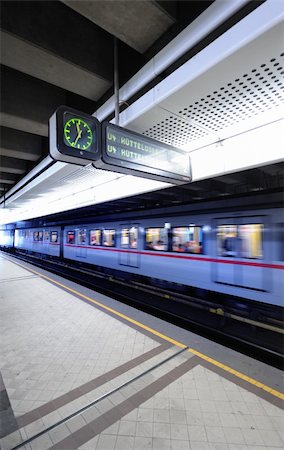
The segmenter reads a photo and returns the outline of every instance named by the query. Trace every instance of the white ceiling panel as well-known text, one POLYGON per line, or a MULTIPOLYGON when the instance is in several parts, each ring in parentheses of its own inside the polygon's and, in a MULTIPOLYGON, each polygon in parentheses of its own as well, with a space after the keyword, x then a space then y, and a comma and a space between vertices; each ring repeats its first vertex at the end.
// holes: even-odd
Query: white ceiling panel
MULTIPOLYGON (((139 109, 139 103, 148 103, 151 107, 127 126, 132 129, 153 138, 178 147, 187 147, 192 150, 216 141, 227 138, 237 133, 244 132, 256 127, 278 119, 283 116, 284 87, 283 79, 284 69, 284 27, 282 22, 252 42, 185 84, 184 79, 186 72, 191 79, 195 67, 199 65, 200 53, 193 58, 177 71, 183 71, 182 87, 166 97, 165 93, 171 91, 170 85, 177 82, 172 74, 137 102, 134 109, 139 109)), ((126 122, 131 113, 130 108, 124 113, 123 117, 126 122)))

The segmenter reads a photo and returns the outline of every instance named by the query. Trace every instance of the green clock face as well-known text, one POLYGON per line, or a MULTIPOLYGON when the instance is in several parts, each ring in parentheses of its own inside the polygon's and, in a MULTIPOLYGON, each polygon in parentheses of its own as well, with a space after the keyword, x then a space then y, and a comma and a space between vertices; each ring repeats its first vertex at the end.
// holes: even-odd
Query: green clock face
POLYGON ((91 127, 88 122, 78 117, 73 117, 68 114, 64 127, 64 138, 65 144, 71 147, 82 150, 90 150, 93 140, 93 133, 91 127))

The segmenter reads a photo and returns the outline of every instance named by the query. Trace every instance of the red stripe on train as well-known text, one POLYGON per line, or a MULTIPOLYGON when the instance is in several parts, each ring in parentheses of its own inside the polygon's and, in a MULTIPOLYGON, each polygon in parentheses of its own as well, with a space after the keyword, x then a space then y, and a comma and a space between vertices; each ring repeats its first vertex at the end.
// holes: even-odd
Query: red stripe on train
POLYGON ((248 266, 269 268, 278 269, 284 269, 284 265, 279 264, 275 264, 261 263, 247 261, 227 260, 214 258, 210 258, 202 256, 203 255, 197 256, 177 255, 175 254, 163 253, 148 251, 150 252, 144 251, 128 250, 112 248, 87 246, 71 244, 64 244, 64 246, 76 248, 83 248, 87 249, 105 251, 109 251, 123 253, 130 253, 151 256, 181 259, 200 261, 207 262, 213 262, 227 264, 241 265, 248 266))

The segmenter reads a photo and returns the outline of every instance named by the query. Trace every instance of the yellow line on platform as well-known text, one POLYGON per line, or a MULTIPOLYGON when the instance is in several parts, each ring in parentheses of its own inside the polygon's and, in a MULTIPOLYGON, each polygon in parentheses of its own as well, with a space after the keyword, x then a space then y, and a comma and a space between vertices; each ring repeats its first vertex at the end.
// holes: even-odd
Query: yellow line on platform
MULTIPOLYGON (((145 325, 107 306, 102 303, 87 296, 55 280, 32 269, 26 267, 21 264, 12 261, 22 267, 59 286, 94 304, 99 306, 104 309, 120 317, 129 322, 134 324, 143 329, 181 348, 185 348, 188 347, 184 344, 171 338, 164 334, 157 331, 152 328, 145 325)), ((269 393, 274 396, 284 400, 284 394, 274 389, 243 374, 228 366, 223 364, 192 348, 187 349, 189 352, 214 365, 255 386, 269 393)))
POLYGON ((221 363, 218 361, 203 354, 192 348, 189 348, 188 351, 193 354, 220 368, 249 383, 256 386, 261 389, 283 400, 284 400, 284 394, 276 390, 271 388, 260 382, 259 382, 252 378, 245 375, 226 365, 221 363))

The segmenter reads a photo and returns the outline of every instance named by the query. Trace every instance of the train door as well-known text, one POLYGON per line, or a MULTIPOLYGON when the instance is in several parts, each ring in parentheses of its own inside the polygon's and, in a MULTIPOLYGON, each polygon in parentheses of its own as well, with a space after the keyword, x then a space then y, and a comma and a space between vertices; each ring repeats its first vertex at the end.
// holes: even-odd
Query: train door
POLYGON ((49 241, 50 237, 49 234, 49 230, 45 229, 43 231, 43 240, 42 249, 42 253, 44 253, 48 254, 49 252, 49 241))
POLYGON ((77 233, 77 240, 76 253, 76 257, 82 258, 86 258, 87 256, 87 249, 83 247, 86 245, 87 234, 87 230, 85 229, 78 229, 76 235, 77 233))
POLYGON ((264 217, 240 217, 238 218, 225 218, 216 220, 216 253, 222 262, 214 264, 214 278, 216 282, 242 287, 250 288, 260 290, 266 290, 269 282, 264 277, 264 269, 260 266, 264 259, 264 238, 264 217))
POLYGON ((264 255, 269 253, 269 248, 265 248, 266 244, 265 239, 266 217, 245 217, 240 220, 238 228, 239 250, 239 257, 242 259, 243 263, 240 267, 241 271, 240 284, 241 286, 260 290, 267 290, 270 284, 268 271, 261 265, 264 263, 264 255))
POLYGON ((140 267, 140 256, 138 252, 138 243, 139 241, 138 236, 139 224, 120 224, 120 247, 123 251, 119 252, 119 264, 122 265, 132 267, 140 267))
POLYGON ((216 219, 216 250, 217 256, 221 258, 227 262, 223 263, 217 263, 215 267, 215 275, 214 277, 216 282, 233 285, 238 285, 240 280, 239 279, 239 273, 238 266, 234 262, 237 255, 237 226, 236 219, 228 218, 222 219, 216 219))

